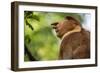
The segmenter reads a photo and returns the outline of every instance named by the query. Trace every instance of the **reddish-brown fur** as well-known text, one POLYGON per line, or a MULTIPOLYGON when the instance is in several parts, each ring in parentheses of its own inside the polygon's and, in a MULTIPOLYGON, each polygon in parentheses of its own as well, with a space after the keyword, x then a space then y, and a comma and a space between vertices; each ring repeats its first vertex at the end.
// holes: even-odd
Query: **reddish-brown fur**
POLYGON ((61 42, 59 55, 59 59, 79 59, 90 58, 90 35, 89 31, 87 31, 81 27, 80 23, 74 18, 69 16, 65 18, 65 20, 61 22, 57 22, 53 24, 52 25, 55 30, 56 30, 57 34, 58 37, 61 38, 62 41, 61 42), (78 26, 82 29, 81 30, 80 32, 74 32, 69 34, 65 36, 64 35, 69 32, 73 30, 76 26, 78 26))

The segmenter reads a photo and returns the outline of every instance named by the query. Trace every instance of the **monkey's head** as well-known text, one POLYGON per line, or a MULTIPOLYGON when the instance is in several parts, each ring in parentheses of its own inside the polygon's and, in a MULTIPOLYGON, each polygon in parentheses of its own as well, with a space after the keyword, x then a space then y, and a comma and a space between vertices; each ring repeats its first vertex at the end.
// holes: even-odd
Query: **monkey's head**
POLYGON ((67 17, 63 20, 59 22, 54 22, 56 23, 51 24, 53 28, 53 30, 54 28, 56 32, 58 37, 61 38, 62 38, 63 35, 68 32, 72 30, 78 25, 80 26, 80 23, 74 18, 70 16, 65 16, 67 17))

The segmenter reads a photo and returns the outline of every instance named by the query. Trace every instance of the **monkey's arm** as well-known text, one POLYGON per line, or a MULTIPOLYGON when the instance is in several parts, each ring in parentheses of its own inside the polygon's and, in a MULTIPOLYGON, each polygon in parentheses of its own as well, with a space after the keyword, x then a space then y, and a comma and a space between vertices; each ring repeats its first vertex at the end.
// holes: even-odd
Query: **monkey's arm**
POLYGON ((72 59, 72 47, 69 45, 64 46, 66 45, 62 45, 61 50, 60 48, 60 52, 59 59, 72 59))
POLYGON ((86 58, 90 58, 90 52, 89 48, 85 45, 83 45, 79 46, 74 52, 73 50, 73 59, 81 59, 86 58))

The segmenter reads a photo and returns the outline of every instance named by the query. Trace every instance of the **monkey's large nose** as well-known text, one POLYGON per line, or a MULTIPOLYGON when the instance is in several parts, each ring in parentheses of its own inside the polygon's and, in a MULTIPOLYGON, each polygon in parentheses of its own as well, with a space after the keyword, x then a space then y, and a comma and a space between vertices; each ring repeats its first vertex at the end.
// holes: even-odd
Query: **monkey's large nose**
POLYGON ((53 29, 56 29, 57 27, 58 22, 53 23, 51 24, 53 29))
POLYGON ((57 25, 59 23, 57 22, 53 23, 50 25, 57 25))

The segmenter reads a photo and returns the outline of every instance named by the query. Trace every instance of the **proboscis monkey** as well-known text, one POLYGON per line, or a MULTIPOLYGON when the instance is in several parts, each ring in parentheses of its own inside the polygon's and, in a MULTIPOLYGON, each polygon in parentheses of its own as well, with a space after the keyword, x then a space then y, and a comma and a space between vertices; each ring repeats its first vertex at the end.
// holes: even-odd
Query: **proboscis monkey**
POLYGON ((59 59, 81 59, 90 58, 90 32, 86 30, 83 28, 82 27, 79 21, 75 19, 76 18, 70 16, 66 16, 66 18, 62 21, 51 24, 53 28, 54 28, 56 32, 58 37, 61 39, 60 50, 59 55, 59 59))

